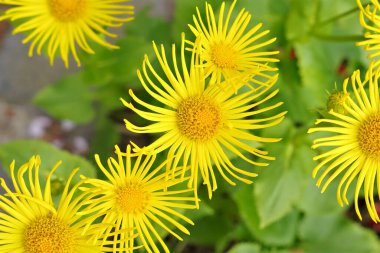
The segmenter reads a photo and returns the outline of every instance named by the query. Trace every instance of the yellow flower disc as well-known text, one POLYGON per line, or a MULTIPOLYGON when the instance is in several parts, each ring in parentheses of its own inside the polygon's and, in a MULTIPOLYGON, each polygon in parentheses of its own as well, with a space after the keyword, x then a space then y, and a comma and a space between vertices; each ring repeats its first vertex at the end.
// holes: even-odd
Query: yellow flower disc
POLYGON ((66 224, 65 224, 54 216, 49 215, 38 218, 26 228, 24 236, 24 246, 27 253, 68 253, 73 252, 73 247, 75 242, 73 234, 70 227, 66 224))

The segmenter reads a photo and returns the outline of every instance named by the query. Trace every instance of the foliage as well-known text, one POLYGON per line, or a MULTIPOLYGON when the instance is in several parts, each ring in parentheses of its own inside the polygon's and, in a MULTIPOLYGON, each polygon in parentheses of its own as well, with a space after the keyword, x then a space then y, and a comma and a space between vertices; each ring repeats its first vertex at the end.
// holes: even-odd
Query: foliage
MULTIPOLYGON (((285 102, 281 109, 288 111, 287 119, 278 126, 261 132, 261 136, 274 136, 284 138, 281 142, 267 145, 265 149, 278 158, 266 168, 255 171, 259 174, 252 185, 239 184, 236 188, 222 183, 212 200, 202 195, 201 208, 193 219, 196 225, 188 228, 192 233, 182 243, 172 242, 173 252, 179 252, 187 246, 212 247, 211 252, 246 253, 335 253, 339 252, 360 253, 375 253, 380 251, 379 243, 374 232, 360 225, 345 215, 346 209, 339 207, 335 200, 333 186, 321 195, 311 179, 311 171, 316 164, 311 158, 317 154, 309 148, 311 144, 305 132, 325 109, 328 93, 355 69, 368 66, 368 62, 353 41, 340 41, 339 37, 362 35, 357 12, 330 23, 323 22, 356 7, 356 0, 252 0, 248 2, 240 0, 237 6, 247 8, 253 15, 253 22, 263 22, 265 28, 270 29, 273 36, 277 37, 276 47, 281 51, 278 67, 280 76, 277 86, 281 89, 275 100, 285 102)), ((82 57, 84 67, 77 73, 41 90, 33 102, 57 119, 68 119, 80 124, 92 124, 95 132, 90 152, 108 156, 115 143, 121 141, 120 126, 123 117, 130 112, 124 110, 119 98, 128 99, 128 89, 133 88, 137 94, 141 88, 135 70, 141 66, 144 53, 152 57, 151 41, 168 44, 179 40, 181 31, 188 31, 187 24, 191 22, 191 13, 195 13, 195 6, 204 7, 203 1, 175 0, 173 18, 169 21, 150 16, 148 10, 141 11, 133 22, 127 24, 123 36, 115 43, 122 49, 114 51, 99 47, 94 55, 82 57)), ((49 169, 50 161, 65 160, 65 168, 80 166, 83 174, 94 175, 95 169, 87 162, 37 141, 17 141, 0 145, 0 160, 5 167, 14 159, 21 163, 26 161, 31 154, 38 152, 49 169)), ((57 171, 57 175, 67 176, 63 169, 57 171)), ((214 5, 221 1, 209 0, 214 5)))

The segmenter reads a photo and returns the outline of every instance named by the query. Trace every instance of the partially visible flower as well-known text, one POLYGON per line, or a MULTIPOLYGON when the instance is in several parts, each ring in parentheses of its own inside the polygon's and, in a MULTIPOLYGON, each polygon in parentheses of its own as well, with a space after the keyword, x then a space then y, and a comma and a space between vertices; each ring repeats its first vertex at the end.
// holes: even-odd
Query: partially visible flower
POLYGON ((332 118, 317 120, 316 124, 320 126, 309 129, 309 133, 319 132, 328 135, 315 139, 312 148, 324 148, 321 154, 315 157, 314 160, 318 160, 319 164, 313 169, 313 177, 316 177, 322 167, 327 166, 317 180, 317 186, 321 186, 323 182, 322 192, 324 192, 330 183, 336 178, 341 175, 337 191, 337 200, 342 207, 345 202, 348 206, 349 202, 346 195, 350 185, 356 180, 355 193, 355 209, 359 218, 362 219, 361 213, 359 209, 358 200, 361 189, 364 186, 364 194, 366 206, 370 216, 375 222, 380 221, 376 208, 374 199, 375 189, 380 190, 380 175, 379 171, 380 165, 380 100, 378 84, 379 72, 372 74, 371 69, 366 75, 372 77, 362 82, 359 71, 355 71, 351 78, 347 78, 343 83, 344 91, 347 97, 343 106, 346 113, 344 114, 332 110, 329 112, 332 118), (348 86, 351 80, 352 91, 352 96, 348 95, 348 86))
MULTIPOLYGON (((108 237, 111 241, 115 240, 114 248, 128 248, 127 252, 133 252, 135 241, 136 236, 147 252, 170 252, 159 233, 164 230, 178 239, 183 240, 173 229, 178 229, 189 235, 188 229, 181 222, 193 225, 192 221, 182 214, 182 210, 195 208, 196 199, 192 195, 192 189, 181 189, 179 184, 187 179, 166 180, 166 174, 160 172, 167 162, 158 165, 154 164, 156 156, 150 152, 137 154, 132 152, 129 144, 125 154, 116 145, 117 160, 109 158, 107 163, 108 169, 103 166, 98 155, 95 156, 97 164, 108 180, 92 179, 84 179, 88 186, 80 189, 95 196, 86 202, 90 205, 80 214, 92 214, 93 221, 101 216, 101 224, 109 224, 109 226, 98 230, 98 237, 108 237), (160 227, 162 231, 156 229, 160 227)), ((177 168, 172 172, 176 175, 182 173, 182 168, 177 168)))
POLYGON ((107 248, 102 248, 98 242, 92 239, 91 227, 85 232, 88 221, 75 214, 82 206, 82 201, 86 198, 86 194, 82 194, 76 197, 73 197, 80 183, 75 184, 71 189, 69 189, 71 181, 78 169, 72 171, 64 188, 62 194, 58 207, 54 205, 51 192, 51 177, 61 162, 56 163, 47 177, 44 191, 41 190, 39 167, 41 162, 39 156, 33 156, 30 160, 19 168, 16 177, 15 168, 15 162, 11 162, 10 171, 14 190, 11 190, 7 185, 4 179, 0 179, 1 185, 6 192, 5 195, 0 196, 0 209, 2 209, 0 216, 0 252, 55 253, 70 253, 105 252, 107 248), (28 180, 23 179, 26 172, 28 180))
MULTIPOLYGON (((197 9, 197 16, 193 16, 194 25, 188 25, 201 44, 201 49, 199 53, 202 60, 202 64, 205 68, 206 76, 211 75, 211 83, 219 83, 230 78, 247 71, 253 75, 266 78, 271 75, 264 72, 278 70, 268 64, 279 60, 273 56, 279 53, 278 51, 268 51, 263 48, 271 44, 277 39, 263 39, 269 32, 269 30, 259 31, 262 26, 262 22, 250 28, 251 14, 244 9, 240 10, 236 17, 232 16, 237 0, 234 0, 226 14, 225 11, 225 2, 222 3, 218 17, 215 17, 213 8, 210 4, 206 2, 206 19, 205 22, 198 8, 197 9)), ((194 42, 187 41, 194 47, 194 42)))
POLYGON ((184 167, 191 166, 191 176, 189 182, 189 187, 194 187, 196 195, 199 175, 207 187, 210 199, 213 191, 217 189, 217 182, 215 173, 219 173, 230 184, 235 185, 235 179, 248 183, 252 183, 251 178, 257 176, 253 171, 253 166, 266 166, 268 163, 258 161, 252 157, 258 157, 268 160, 275 160, 267 152, 247 143, 249 142, 258 144, 277 141, 281 139, 260 137, 250 132, 276 125, 282 121, 286 112, 275 113, 269 117, 264 116, 260 117, 263 113, 267 113, 280 106, 283 102, 276 102, 271 105, 264 106, 264 102, 269 101, 278 93, 278 89, 272 89, 277 80, 277 76, 270 79, 263 85, 257 88, 248 89, 237 94, 228 86, 212 85, 206 81, 204 70, 199 64, 199 54, 193 54, 191 63, 188 70, 185 58, 185 40, 183 36, 181 48, 181 68, 177 65, 175 44, 172 48, 172 54, 173 68, 168 62, 163 45, 159 48, 154 43, 154 50, 161 67, 160 71, 166 74, 160 77, 146 56, 142 68, 142 72, 138 71, 138 76, 144 88, 157 103, 141 101, 130 89, 130 95, 135 103, 146 110, 142 110, 123 100, 124 105, 145 119, 154 123, 147 126, 138 127, 125 118, 127 130, 138 133, 157 133, 162 135, 147 147, 159 152, 168 149, 167 157, 169 161, 167 169, 175 168, 181 162, 184 167), (229 153, 247 162, 247 169, 237 168, 230 160, 229 153))
POLYGON ((53 65, 55 55, 59 54, 67 68, 69 64, 69 54, 71 53, 80 67, 80 61, 77 51, 77 46, 89 54, 94 54, 87 39, 89 39, 105 47, 112 49, 117 49, 118 47, 109 43, 104 40, 103 36, 116 37, 116 35, 106 30, 106 27, 117 27, 132 19, 133 11, 133 6, 125 4, 132 0, 0 0, 0 4, 11 5, 11 7, 0 17, 0 21, 8 19, 12 21, 19 20, 18 24, 13 33, 27 33, 27 37, 23 41, 23 43, 31 42, 29 50, 29 56, 33 56, 35 48, 39 56, 44 47, 53 65))
POLYGON ((365 40, 357 43, 357 45, 362 46, 368 51, 373 51, 367 56, 375 63, 370 67, 378 68, 380 63, 379 59, 380 53, 380 4, 379 0, 371 0, 369 4, 366 0, 368 5, 363 7, 362 0, 357 0, 357 3, 360 9, 360 22, 365 30, 364 36, 365 40))

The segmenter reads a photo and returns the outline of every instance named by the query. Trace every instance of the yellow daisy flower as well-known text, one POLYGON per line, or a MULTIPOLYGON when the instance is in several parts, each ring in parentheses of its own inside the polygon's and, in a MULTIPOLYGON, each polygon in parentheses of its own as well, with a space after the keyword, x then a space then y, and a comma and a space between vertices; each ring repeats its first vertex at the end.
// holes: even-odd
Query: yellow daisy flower
MULTIPOLYGON (((274 71, 278 69, 268 66, 269 62, 278 62, 278 60, 272 56, 280 53, 277 51, 267 51, 263 50, 264 47, 273 43, 277 38, 267 40, 263 38, 269 33, 269 30, 259 31, 262 26, 261 22, 249 29, 251 15, 246 9, 241 9, 235 18, 232 17, 237 0, 234 0, 226 14, 225 11, 225 2, 222 3, 218 18, 215 17, 212 6, 206 2, 206 22, 203 21, 202 15, 197 7, 197 16, 193 16, 194 25, 188 25, 201 44, 200 57, 202 57, 202 63, 206 70, 206 76, 211 75, 211 82, 220 83, 222 79, 227 79, 236 75, 236 73, 247 71, 256 75, 262 75, 266 76, 265 71, 274 71)), ((194 43, 190 42, 189 43, 194 46, 194 43)))
POLYGON ((321 186, 324 181, 322 192, 324 192, 330 183, 337 177, 342 174, 337 191, 337 200, 342 207, 344 203, 349 204, 346 194, 352 182, 356 179, 355 196, 355 209, 359 218, 362 219, 358 204, 358 199, 362 186, 364 186, 364 195, 367 208, 372 219, 376 222, 380 220, 375 207, 374 196, 375 181, 377 181, 377 189, 380 190, 380 173, 378 173, 380 166, 380 101, 378 85, 379 71, 375 75, 368 73, 369 76, 374 76, 362 82, 359 71, 355 71, 351 77, 352 92, 350 95, 348 89, 349 77, 343 83, 344 91, 348 95, 344 104, 345 114, 339 113, 332 110, 328 113, 333 117, 329 118, 316 120, 316 124, 320 126, 309 129, 308 133, 321 132, 326 136, 315 139, 312 148, 318 148, 323 147, 328 150, 323 150, 321 154, 315 157, 314 160, 320 160, 319 164, 313 169, 313 177, 316 177, 323 166, 327 166, 317 180, 317 186, 321 186))
MULTIPOLYGON (((158 226, 180 240, 183 239, 173 229, 174 227, 189 235, 188 229, 180 223, 183 221, 192 225, 194 223, 182 214, 181 210, 195 208, 194 202, 197 200, 192 196, 188 196, 192 189, 181 189, 177 186, 187 178, 180 180, 165 180, 165 176, 163 173, 159 174, 166 162, 156 166, 154 164, 156 156, 150 152, 137 154, 131 152, 131 148, 128 144, 126 153, 121 152, 117 145, 116 148, 117 160, 113 158, 108 158, 108 170, 103 166, 98 155, 94 156, 99 167, 109 181, 97 179, 84 179, 89 186, 80 188, 85 192, 95 195, 96 197, 87 201, 89 205, 81 214, 93 214, 92 219, 94 220, 101 216, 102 224, 109 224, 109 227, 98 231, 98 237, 106 237, 113 236, 114 240, 121 239, 120 248, 128 248, 127 252, 133 252, 134 247, 134 238, 137 237, 147 252, 168 252, 170 251, 157 230, 158 226), (114 234, 110 234, 112 230, 114 234)), ((177 174, 182 173, 182 168, 177 168, 174 173, 177 174)), ((114 246, 116 247, 117 241, 114 246)))
POLYGON ((56 163, 47 177, 44 191, 42 191, 39 176, 39 169, 41 161, 39 156, 33 156, 30 160, 19 168, 16 177, 15 170, 15 163, 12 162, 10 169, 14 191, 9 188, 4 180, 0 179, 1 185, 6 192, 5 195, 0 196, 0 208, 2 211, 0 214, 0 252, 17 253, 21 253, 25 252, 32 253, 72 253, 95 252, 104 252, 96 241, 91 240, 91 227, 86 234, 84 229, 87 224, 87 219, 81 219, 75 213, 82 207, 81 203, 86 197, 85 193, 73 198, 73 196, 80 183, 78 183, 69 190, 70 182, 78 170, 77 168, 71 173, 62 193, 58 207, 56 208, 52 200, 51 189, 51 177, 61 162, 56 163), (26 172, 28 180, 23 179, 26 172))
POLYGON ((163 105, 161 106, 153 105, 141 100, 130 89, 129 94, 135 102, 148 111, 138 109, 134 105, 123 100, 124 105, 152 123, 148 126, 140 127, 133 124, 127 119, 125 120, 127 129, 137 133, 159 133, 163 135, 147 147, 159 152, 168 149, 168 169, 176 167, 182 158, 183 167, 191 165, 191 176, 189 182, 189 187, 194 187, 196 193, 199 172, 208 188, 209 197, 212 198, 212 191, 216 190, 217 184, 213 167, 215 167, 225 180, 234 186, 235 184, 231 177, 247 183, 253 182, 249 178, 257 176, 249 167, 248 171, 235 167, 231 162, 227 154, 231 153, 247 162, 247 165, 266 166, 267 163, 254 161, 252 156, 273 160, 267 152, 247 144, 246 141, 254 141, 258 143, 276 142, 281 139, 260 137, 249 132, 275 125, 282 121, 286 112, 279 113, 273 116, 260 118, 260 114, 268 112, 282 104, 282 101, 266 107, 262 104, 276 95, 278 90, 271 90, 277 79, 277 75, 258 88, 253 88, 243 93, 236 94, 234 90, 228 86, 212 85, 206 85, 204 68, 199 67, 199 54, 193 53, 189 72, 186 65, 185 52, 185 38, 182 37, 181 56, 182 70, 178 69, 174 44, 172 48, 173 69, 169 64, 165 54, 165 49, 161 45, 161 50, 153 43, 155 53, 165 76, 160 77, 152 66, 147 56, 145 57, 142 68, 142 72, 138 70, 138 76, 144 88, 154 100, 163 105))
POLYGON ((77 46, 86 52, 92 54, 94 53, 88 42, 89 39, 105 47, 112 49, 117 49, 118 47, 109 43, 104 40, 103 36, 116 37, 116 35, 106 30, 105 27, 117 27, 132 19, 133 11, 134 6, 129 5, 125 5, 132 0, 0 0, 0 4, 13 5, 0 17, 0 21, 8 19, 12 21, 21 20, 13 32, 14 34, 22 32, 28 34, 22 43, 31 43, 29 50, 29 57, 33 56, 34 50, 40 55, 44 46, 50 59, 50 63, 53 64, 55 55, 59 53, 67 68, 69 64, 69 54, 71 53, 80 67, 80 61, 77 52, 77 46))
POLYGON ((369 4, 364 7, 361 0, 357 0, 357 3, 360 9, 360 22, 362 26, 365 30, 365 35, 364 33, 365 40, 357 43, 360 46, 364 46, 365 50, 370 51, 374 51, 367 57, 375 61, 371 67, 378 68, 380 61, 379 62, 380 50, 379 51, 380 43, 380 2, 377 0, 371 0, 369 4))

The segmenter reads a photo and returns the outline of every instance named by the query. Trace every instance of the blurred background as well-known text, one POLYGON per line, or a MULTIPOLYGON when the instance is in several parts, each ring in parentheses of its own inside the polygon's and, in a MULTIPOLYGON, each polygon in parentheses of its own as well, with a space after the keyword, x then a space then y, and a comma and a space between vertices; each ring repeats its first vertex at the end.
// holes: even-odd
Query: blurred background
MULTIPOLYGON (((262 147, 278 158, 267 168, 255 170, 260 174, 253 185, 230 186, 222 180, 212 200, 208 200, 204 187, 200 188, 202 201, 200 211, 185 213, 196 222, 182 243, 169 236, 165 239, 173 253, 184 252, 207 253, 211 252, 252 253, 380 253, 380 225, 374 224, 366 214, 365 204, 361 203, 364 221, 358 221, 351 206, 340 207, 336 201, 335 192, 338 180, 332 184, 324 194, 320 194, 310 173, 316 164, 311 158, 319 153, 311 149, 312 138, 305 133, 314 125, 315 119, 324 115, 329 94, 341 87, 343 81, 356 69, 364 70, 368 67, 367 52, 354 44, 364 38, 359 21, 359 13, 355 0, 239 0, 235 12, 245 7, 252 15, 251 26, 263 21, 263 28, 272 30, 268 37, 277 37, 277 41, 267 49, 280 51, 278 68, 280 76, 277 86, 281 92, 270 102, 283 101, 282 111, 288 111, 287 119, 278 126, 255 133, 260 136, 283 137, 283 142, 270 144, 262 147)), ((47 56, 27 58, 28 45, 21 44, 24 34, 12 35, 12 24, 0 21, 0 163, 3 167, 2 176, 6 177, 7 167, 14 158, 19 165, 27 161, 32 154, 40 153, 46 172, 57 159, 63 159, 67 168, 80 166, 84 174, 97 176, 93 156, 96 152, 104 159, 111 155, 114 144, 126 145, 131 140, 140 145, 148 145, 156 136, 132 134, 125 129, 123 119, 127 117, 140 125, 145 123, 121 105, 119 97, 129 100, 128 89, 132 88, 141 98, 150 99, 143 90, 136 76, 136 69, 141 66, 144 54, 154 57, 151 47, 151 40, 167 45, 179 42, 181 31, 190 34, 186 24, 190 24, 197 5, 203 14, 205 1, 201 0, 136 0, 136 19, 115 31, 120 35, 115 41, 121 50, 113 51, 94 45, 96 55, 81 55, 83 66, 78 69, 72 61, 68 70, 58 58, 53 67, 49 65, 47 56)), ((66 170, 55 178, 57 196, 65 180, 66 170)), ((221 0, 209 0, 217 13, 221 0)), ((240 159, 235 159, 234 164, 239 165, 240 159)))

